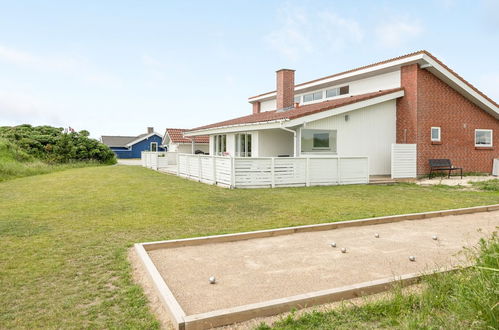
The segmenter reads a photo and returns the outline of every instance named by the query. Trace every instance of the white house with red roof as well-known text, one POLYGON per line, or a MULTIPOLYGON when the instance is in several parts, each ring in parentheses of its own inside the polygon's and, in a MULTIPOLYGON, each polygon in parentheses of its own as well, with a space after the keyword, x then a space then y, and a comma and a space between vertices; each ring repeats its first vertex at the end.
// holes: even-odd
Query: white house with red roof
POLYGON ((162 142, 163 146, 166 146, 168 152, 189 153, 193 154, 197 151, 201 151, 204 153, 209 153, 209 135, 204 135, 192 137, 185 137, 184 134, 188 129, 168 128, 165 131, 162 142))
POLYGON ((499 158, 499 105, 453 71, 426 50, 410 54, 299 84, 294 82, 294 70, 284 69, 277 71, 277 90, 250 97, 248 102, 252 104, 252 114, 200 127, 183 132, 186 139, 209 135, 209 151, 211 155, 240 158, 291 157, 300 158, 315 157, 367 157, 369 175, 393 175, 394 167, 400 169, 409 164, 411 176, 422 175, 429 172, 429 159, 450 159, 452 164, 463 168, 465 172, 491 172, 494 158, 499 158), (404 161, 404 149, 413 154, 404 161), (398 150, 402 150, 400 154, 393 155, 398 150))

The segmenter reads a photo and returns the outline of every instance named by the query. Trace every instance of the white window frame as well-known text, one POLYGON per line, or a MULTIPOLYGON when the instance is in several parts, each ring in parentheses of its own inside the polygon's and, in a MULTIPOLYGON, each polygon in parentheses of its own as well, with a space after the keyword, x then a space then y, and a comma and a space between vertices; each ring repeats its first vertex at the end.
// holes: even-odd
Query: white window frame
POLYGON ((214 136, 214 154, 218 156, 222 156, 226 153, 227 147, 227 135, 225 134, 219 134, 214 136), (225 136, 225 140, 224 142, 224 138, 225 136), (220 144, 220 148, 219 146, 220 144))
MULTIPOLYGON (((310 155, 319 154, 323 155, 327 154, 332 155, 337 155, 338 149, 338 129, 316 129, 300 128, 299 133, 300 138, 299 141, 299 145, 300 155, 310 155), (335 146, 334 150, 330 151, 325 151, 333 148, 331 145, 327 148, 323 147, 314 147, 312 146, 311 150, 305 151, 304 152, 302 143, 303 135, 303 130, 312 131, 317 131, 317 133, 322 133, 325 131, 330 134, 335 134, 335 146)), ((314 134, 314 132, 310 133, 314 134)), ((313 134, 312 138, 313 140, 313 134)))
POLYGON ((252 150, 250 150, 248 152, 248 146, 251 146, 251 149, 252 149, 252 141, 253 143, 252 134, 250 133, 240 133, 235 135, 235 137, 236 157, 251 157, 252 155, 252 150), (240 150, 241 144, 240 144, 242 136, 244 136, 245 145, 244 146, 244 150, 240 150), (251 140, 251 144, 248 144, 248 136, 251 140))
POLYGON ((493 145, 493 130, 491 129, 475 129, 475 138, 474 136, 475 143, 475 147, 492 147, 493 145), (490 132, 490 144, 477 144, 477 132, 490 132))
POLYGON ((441 142, 441 127, 431 127, 430 133, 431 141, 434 142, 441 142), (433 136, 433 131, 434 129, 438 130, 438 138, 434 139, 433 136))
POLYGON ((151 142, 150 145, 150 151, 152 152, 158 152, 158 143, 156 142, 151 142), (155 145, 156 146, 156 150, 154 151, 153 151, 153 147, 151 146, 155 145))
POLYGON ((336 87, 329 87, 309 92, 302 94, 295 95, 295 97, 300 97, 300 104, 311 104, 320 102, 326 100, 330 100, 338 98, 346 97, 346 96, 350 95, 350 87, 348 93, 340 95, 340 87, 351 86, 348 84, 345 85, 341 85, 336 87), (316 93, 320 92, 323 93, 322 94, 322 98, 320 99, 309 101, 304 101, 304 96, 307 95, 316 93), (337 89, 337 95, 331 97, 327 97, 327 90, 337 89))

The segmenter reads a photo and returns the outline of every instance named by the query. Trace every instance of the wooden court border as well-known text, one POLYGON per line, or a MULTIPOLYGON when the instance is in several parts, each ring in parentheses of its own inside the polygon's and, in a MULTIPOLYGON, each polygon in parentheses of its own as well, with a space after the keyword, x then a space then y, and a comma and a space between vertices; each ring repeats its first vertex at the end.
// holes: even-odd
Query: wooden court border
MULTIPOLYGON (((269 316, 289 311, 294 308, 298 309, 357 297, 382 292, 397 284, 405 286, 415 283, 426 274, 418 273, 408 274, 331 289, 313 292, 251 304, 218 310, 192 315, 186 315, 151 259, 147 252, 159 249, 228 242, 285 235, 304 232, 323 231, 341 228, 389 223, 410 220, 418 220, 445 216, 467 214, 499 210, 499 204, 492 205, 428 212, 370 218, 329 223, 238 233, 142 243, 138 243, 134 245, 135 250, 153 285, 175 328, 180 330, 203 329, 245 321, 253 318, 269 316)), ((445 272, 451 269, 440 269, 433 272, 445 272)))

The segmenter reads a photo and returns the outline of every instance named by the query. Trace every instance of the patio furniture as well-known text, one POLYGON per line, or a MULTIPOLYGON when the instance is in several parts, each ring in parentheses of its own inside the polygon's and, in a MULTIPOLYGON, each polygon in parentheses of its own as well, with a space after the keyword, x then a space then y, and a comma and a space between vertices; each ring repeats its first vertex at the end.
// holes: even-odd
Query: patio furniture
POLYGON ((457 167, 453 166, 450 160, 451 159, 431 159, 429 160, 430 170, 429 179, 433 178, 432 177, 432 173, 435 171, 448 171, 448 178, 450 178, 451 172, 455 170, 460 170, 461 180, 463 176, 462 172, 462 168, 457 167))

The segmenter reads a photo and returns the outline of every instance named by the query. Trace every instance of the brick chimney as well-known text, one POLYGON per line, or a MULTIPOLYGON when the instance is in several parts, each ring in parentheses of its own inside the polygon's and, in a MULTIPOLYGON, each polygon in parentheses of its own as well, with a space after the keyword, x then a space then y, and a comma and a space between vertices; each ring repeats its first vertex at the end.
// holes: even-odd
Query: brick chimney
POLYGON ((277 94, 276 98, 277 104, 277 110, 292 107, 294 106, 294 74, 295 70, 287 69, 281 69, 276 72, 276 76, 277 94))
POLYGON ((147 134, 150 134, 154 132, 154 128, 152 127, 147 127, 147 134))
POLYGON ((261 112, 261 103, 259 101, 255 101, 257 102, 252 103, 253 110, 253 114, 256 114, 261 112))

